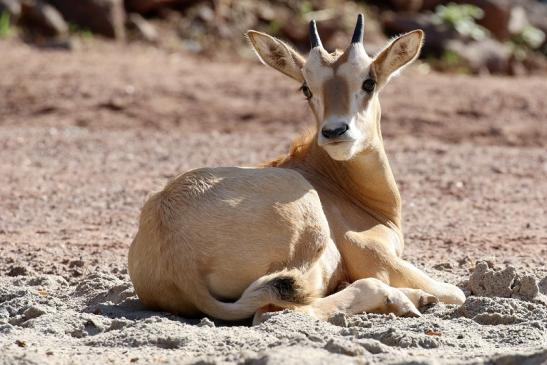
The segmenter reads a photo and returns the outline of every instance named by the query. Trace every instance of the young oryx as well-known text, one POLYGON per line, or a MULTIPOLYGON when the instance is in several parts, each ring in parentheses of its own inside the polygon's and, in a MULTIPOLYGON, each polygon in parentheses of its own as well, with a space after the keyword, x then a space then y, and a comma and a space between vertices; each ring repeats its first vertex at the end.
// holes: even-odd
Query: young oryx
POLYGON ((398 315, 420 315, 417 307, 439 301, 460 305, 466 297, 456 286, 433 279, 400 257, 404 247, 401 226, 401 199, 384 149, 380 126, 379 94, 392 75, 416 59, 424 39, 422 30, 412 31, 393 40, 373 58, 368 56, 363 45, 363 16, 359 14, 351 44, 342 52, 329 53, 322 46, 314 20, 310 24, 311 50, 307 60, 283 42, 262 32, 248 31, 247 36, 261 61, 300 83, 317 125, 315 133, 304 136, 294 143, 288 154, 261 167, 251 168, 229 167, 196 169, 178 176, 147 201, 142 210, 139 229, 129 251, 129 272, 137 294, 145 305, 186 316, 206 315, 227 320, 247 318, 255 314, 255 323, 267 311, 288 308, 308 313, 318 318, 326 318, 337 311, 353 314, 363 312, 392 312, 398 315))

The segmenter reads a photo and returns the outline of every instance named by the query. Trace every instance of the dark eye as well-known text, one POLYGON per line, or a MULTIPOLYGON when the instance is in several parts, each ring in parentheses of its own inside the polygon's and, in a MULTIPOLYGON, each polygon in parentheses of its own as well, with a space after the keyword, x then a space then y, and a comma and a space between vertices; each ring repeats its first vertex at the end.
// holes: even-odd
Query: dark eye
POLYGON ((371 93, 374 91, 375 85, 376 84, 375 80, 369 78, 364 81, 363 80, 362 88, 365 92, 370 93, 371 93))
POLYGON ((303 84, 300 89, 303 93, 307 100, 311 99, 313 95, 311 91, 307 85, 303 84))

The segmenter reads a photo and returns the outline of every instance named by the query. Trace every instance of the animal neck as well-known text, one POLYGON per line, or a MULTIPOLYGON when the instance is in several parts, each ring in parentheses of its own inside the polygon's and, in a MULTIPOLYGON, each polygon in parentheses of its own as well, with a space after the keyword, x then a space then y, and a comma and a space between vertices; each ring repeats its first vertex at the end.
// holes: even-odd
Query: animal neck
POLYGON ((347 195, 352 201, 384 223, 395 225, 397 229, 401 229, 401 199, 381 138, 374 146, 346 161, 333 161, 328 154, 314 142, 310 147, 308 154, 303 162, 302 169, 309 169, 329 179, 347 195))
POLYGON ((401 199, 383 144, 378 121, 377 127, 378 137, 373 146, 348 161, 336 161, 330 158, 326 151, 317 145, 317 131, 300 136, 292 145, 289 153, 265 164, 268 166, 274 166, 292 168, 300 170, 317 183, 339 191, 348 197, 351 201, 384 224, 401 231, 401 199))

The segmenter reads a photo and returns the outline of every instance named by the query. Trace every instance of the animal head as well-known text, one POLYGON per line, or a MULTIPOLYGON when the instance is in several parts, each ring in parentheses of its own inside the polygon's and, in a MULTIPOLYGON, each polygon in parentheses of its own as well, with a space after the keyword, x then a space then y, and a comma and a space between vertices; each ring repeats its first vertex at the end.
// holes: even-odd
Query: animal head
POLYGON ((380 115, 379 93, 393 75, 417 58, 421 48, 424 35, 423 31, 417 30, 401 35, 387 44, 385 48, 374 57, 370 57, 366 52, 363 45, 364 23, 363 15, 359 14, 351 43, 343 52, 337 51, 330 53, 323 48, 317 29, 315 21, 310 21, 310 30, 311 50, 307 59, 282 41, 263 33, 251 30, 247 32, 247 36, 261 61, 297 81, 301 84, 301 90, 308 102, 317 122, 317 144, 321 147, 335 160, 348 160, 362 152, 375 147, 381 140, 379 121, 380 115))

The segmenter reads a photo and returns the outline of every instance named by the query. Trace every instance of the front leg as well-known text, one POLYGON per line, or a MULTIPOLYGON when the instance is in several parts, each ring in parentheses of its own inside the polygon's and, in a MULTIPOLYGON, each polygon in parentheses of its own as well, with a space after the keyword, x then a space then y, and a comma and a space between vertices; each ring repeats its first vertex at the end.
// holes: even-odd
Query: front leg
POLYGON ((400 258, 394 253, 388 236, 384 236, 376 234, 372 235, 365 233, 348 232, 345 237, 342 252, 351 280, 357 280, 361 278, 374 277, 395 288, 403 288, 420 289, 436 297, 442 302, 448 304, 462 304, 465 300, 465 296, 461 289, 451 284, 435 280, 409 262, 400 258))

